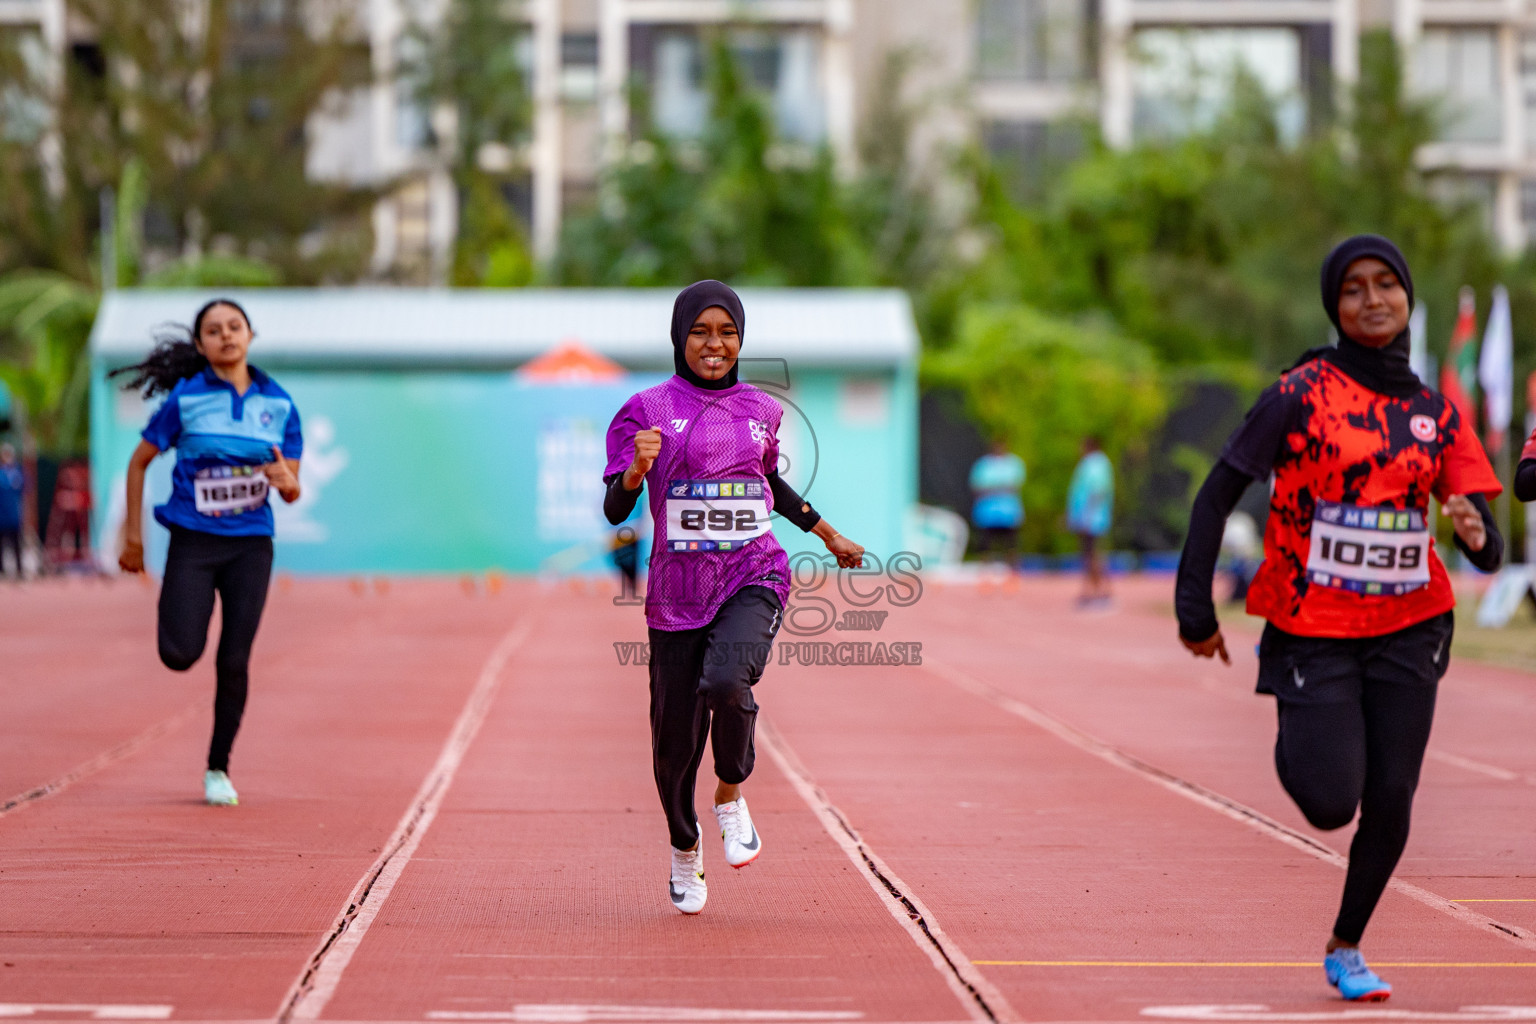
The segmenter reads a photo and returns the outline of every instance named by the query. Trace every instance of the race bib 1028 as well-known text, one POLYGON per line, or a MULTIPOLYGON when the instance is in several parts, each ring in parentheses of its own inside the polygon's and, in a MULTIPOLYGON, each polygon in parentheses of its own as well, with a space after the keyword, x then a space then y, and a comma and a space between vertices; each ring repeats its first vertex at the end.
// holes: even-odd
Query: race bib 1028
POLYGON ((1430 538, 1424 511, 1416 509, 1367 508, 1318 500, 1314 512, 1306 576, 1314 584, 1369 595, 1399 596, 1423 587, 1430 582, 1429 554, 1430 538))
POLYGON ((268 480, 259 466, 213 466, 198 470, 193 479, 194 502, 197 513, 215 517, 240 514, 257 510, 267 502, 268 480))
POLYGON ((668 484, 666 505, 667 549, 673 552, 724 552, 738 550, 754 539, 770 531, 769 513, 763 482, 759 480, 674 480, 668 484))

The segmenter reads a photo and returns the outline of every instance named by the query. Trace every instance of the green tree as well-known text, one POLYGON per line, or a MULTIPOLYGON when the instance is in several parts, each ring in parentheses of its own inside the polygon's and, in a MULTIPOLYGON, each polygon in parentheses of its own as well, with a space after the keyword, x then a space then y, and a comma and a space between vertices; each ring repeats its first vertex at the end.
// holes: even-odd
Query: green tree
POLYGON ((95 290, 54 271, 14 272, 0 279, 0 377, 26 414, 27 429, 43 452, 64 457, 83 453, 87 445, 88 420, 89 364, 83 350, 98 306, 95 290))
POLYGON ((726 35, 712 38, 706 63, 710 112, 698 139, 676 139, 657 129, 648 115, 645 93, 635 92, 636 121, 647 128, 605 172, 595 208, 568 218, 554 275, 561 283, 577 285, 675 285, 710 276, 743 284, 795 286, 856 286, 897 283, 918 289, 942 258, 924 184, 910 169, 906 157, 910 120, 900 101, 904 57, 896 57, 885 72, 885 87, 861 146, 866 172, 853 178, 840 174, 830 149, 791 141, 781 137, 764 97, 753 89, 733 55, 726 35))
MULTIPOLYGON (((1166 413, 1167 397, 1156 358, 1147 347, 1118 333, 1107 323, 1053 317, 1019 304, 971 305, 961 316, 954 345, 924 357, 923 379, 926 386, 952 388, 965 393, 971 413, 988 436, 1005 439, 1011 450, 1023 454, 1029 471, 1023 495, 1028 515, 1021 537, 1027 549, 1065 551, 1071 542, 1061 525, 1067 488, 1085 437, 1098 435, 1117 466, 1146 457, 1148 438, 1166 413)), ((1136 498, 1122 489, 1116 499, 1124 507, 1136 498)))
POLYGON ((363 270, 371 243, 367 213, 374 197, 368 190, 317 183, 306 175, 309 119, 340 89, 366 81, 367 64, 340 24, 320 26, 316 7, 297 0, 230 0, 189 8, 178 0, 67 0, 68 15, 90 41, 66 54, 56 80, 31 37, 11 38, 0 63, 10 101, 0 104, 0 268, 52 269, 82 283, 95 280, 101 193, 136 171, 145 222, 119 220, 124 230, 146 229, 150 262, 205 252, 260 258, 278 267, 285 281, 302 282, 354 277, 363 270))
POLYGON ((453 111, 453 134, 443 145, 460 199, 459 227, 449 278, 454 285, 516 286, 529 283, 535 273, 525 231, 506 195, 514 180, 515 150, 527 142, 531 125, 527 28, 511 18, 506 0, 450 0, 439 23, 415 25, 410 35, 409 57, 404 63, 404 75, 423 104, 453 111))
POLYGON ((977 196, 973 229, 989 243, 982 258, 942 283, 936 334, 946 336, 966 302, 1011 298, 1067 314, 1102 309, 1171 364, 1250 359, 1275 371, 1327 337, 1327 324, 1316 293, 1317 266, 1332 244, 1352 233, 1371 230, 1398 240, 1415 268, 1419 295, 1429 303, 1432 336, 1445 338, 1454 315, 1454 290, 1467 282, 1486 291, 1505 269, 1476 212, 1439 202, 1414 156, 1434 135, 1434 110, 1406 95, 1400 58, 1389 36, 1373 33, 1364 41, 1362 76, 1343 112, 1294 143, 1282 138, 1271 102, 1251 78, 1236 78, 1231 107, 1213 128, 1178 139, 1150 141, 1121 152, 1099 145, 1065 170, 1042 202, 1026 206, 1015 203, 998 168, 979 158, 969 164, 977 196))

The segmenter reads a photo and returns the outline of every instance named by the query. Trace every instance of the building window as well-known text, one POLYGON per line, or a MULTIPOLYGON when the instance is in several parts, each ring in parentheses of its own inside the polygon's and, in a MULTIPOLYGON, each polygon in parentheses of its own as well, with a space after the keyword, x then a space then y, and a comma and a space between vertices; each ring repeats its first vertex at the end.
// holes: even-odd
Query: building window
POLYGON ((982 142, 989 155, 1002 172, 1015 198, 1027 204, 1042 201, 1059 173, 1086 150, 1086 136, 1082 125, 1073 121, 993 121, 982 125, 982 142))
POLYGON ((1525 139, 1528 153, 1536 154, 1536 33, 1528 32, 1522 36, 1520 52, 1520 73, 1525 121, 1525 139))
POLYGON ((1429 176, 1427 183, 1430 194, 1436 201, 1453 210, 1468 211, 1475 215, 1490 237, 1496 237, 1496 204, 1498 185, 1497 179, 1490 175, 1449 172, 1429 176))
MULTIPOLYGON (((826 137, 825 102, 822 89, 820 39, 813 29, 790 28, 779 30, 748 30, 731 32, 728 46, 744 79, 768 99, 780 136, 796 141, 816 144, 826 137)), ((648 51, 636 63, 644 69, 648 65, 651 93, 651 113, 655 126, 665 134, 685 138, 697 137, 703 130, 709 113, 706 40, 698 31, 685 29, 659 29, 644 36, 648 51)))
POLYGON ((976 24, 976 69, 982 80, 1063 83, 1077 82, 1088 76, 1092 67, 1091 54, 1093 14, 1089 0, 979 0, 976 24))
POLYGON ((46 132, 52 116, 45 89, 50 56, 40 33, 29 29, 0 31, 0 140, 25 145, 34 145, 46 132))
POLYGON ((1425 30, 1415 54, 1415 87, 1419 94, 1435 100, 1439 116, 1439 139, 1446 142, 1497 143, 1502 139, 1502 90, 1496 33, 1494 29, 1475 28, 1461 29, 1432 28, 1425 30))
POLYGON ((1529 238, 1536 239, 1536 180, 1527 179, 1521 182, 1521 216, 1529 238))
POLYGON ((1141 30, 1135 36, 1134 99, 1134 130, 1137 137, 1168 138, 1210 128, 1227 109, 1232 99, 1234 79, 1240 74, 1250 75, 1274 106, 1281 137, 1290 140, 1298 139, 1306 127, 1307 109, 1301 33, 1291 28, 1237 28, 1185 29, 1161 28, 1141 30))
POLYGON ((591 102, 597 98, 599 77, 599 37, 595 32, 563 33, 561 40, 561 96, 568 100, 578 102, 591 102))

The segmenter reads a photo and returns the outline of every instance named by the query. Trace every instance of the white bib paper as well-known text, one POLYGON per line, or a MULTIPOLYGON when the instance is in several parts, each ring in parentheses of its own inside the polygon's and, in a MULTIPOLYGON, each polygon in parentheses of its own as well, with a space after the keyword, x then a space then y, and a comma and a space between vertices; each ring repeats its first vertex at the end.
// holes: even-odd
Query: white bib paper
POLYGON ((215 466, 199 470, 193 480, 195 510, 201 514, 215 517, 239 514, 257 510, 266 503, 268 491, 268 480, 258 467, 215 466))
POLYGON ((675 480, 668 484, 666 507, 667 549, 674 552, 733 551, 742 548, 750 541, 771 531, 769 513, 762 480, 675 480))
POLYGON ((1424 513, 1417 509, 1370 508, 1320 501, 1314 511, 1306 576, 1314 584, 1370 595, 1400 596, 1429 584, 1430 537, 1424 513))

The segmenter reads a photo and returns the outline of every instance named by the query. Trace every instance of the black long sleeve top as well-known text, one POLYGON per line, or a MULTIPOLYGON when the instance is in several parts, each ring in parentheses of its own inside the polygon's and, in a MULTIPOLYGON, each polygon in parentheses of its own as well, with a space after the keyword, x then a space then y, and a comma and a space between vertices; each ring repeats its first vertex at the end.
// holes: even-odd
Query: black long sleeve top
POLYGON ((1518 463, 1513 490, 1516 498, 1523 502, 1536 501, 1536 458, 1524 458, 1518 463))

